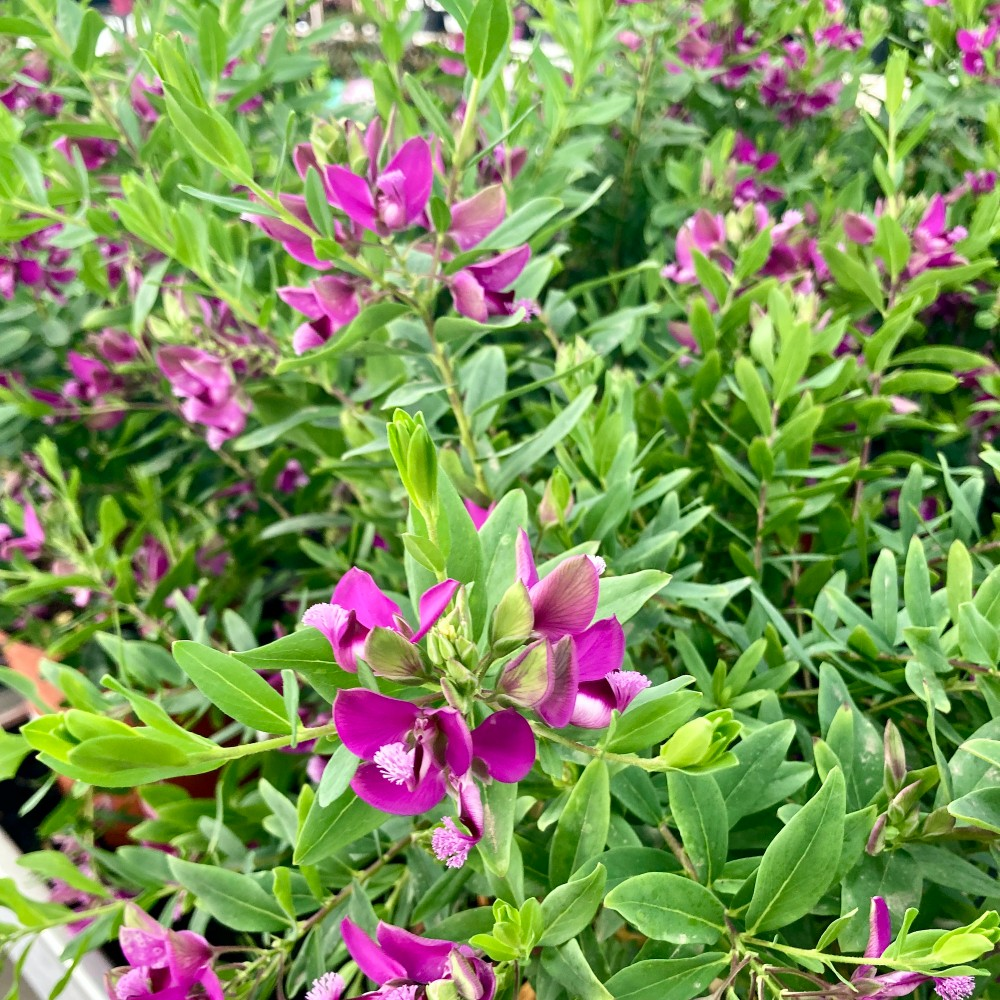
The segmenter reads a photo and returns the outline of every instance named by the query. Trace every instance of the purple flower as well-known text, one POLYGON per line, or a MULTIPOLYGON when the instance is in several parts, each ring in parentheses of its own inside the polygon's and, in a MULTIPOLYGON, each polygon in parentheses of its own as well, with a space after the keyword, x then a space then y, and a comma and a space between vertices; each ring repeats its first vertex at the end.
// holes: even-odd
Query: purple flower
POLYGON ((477 531, 480 531, 492 512, 496 506, 496 502, 492 502, 486 509, 468 499, 464 499, 463 503, 477 531))
POLYGON ((527 244, 482 261, 468 265, 452 276, 449 281, 452 298, 456 309, 461 314, 482 323, 486 322, 490 316, 514 314, 515 293, 507 290, 518 278, 529 260, 531 252, 527 244))
POLYGON ((305 1000, 339 1000, 346 986, 341 976, 332 972, 328 972, 314 981, 310 989, 306 994, 305 1000))
POLYGON ((174 931, 165 929, 142 910, 130 904, 126 909, 126 922, 119 932, 119 944, 131 968, 121 973, 109 993, 110 1000, 185 1000, 189 997, 204 995, 209 1000, 225 1000, 221 984, 212 968, 213 950, 204 937, 188 930, 174 931))
POLYGON ((333 708, 337 732, 347 749, 363 761, 350 782, 357 796, 375 808, 398 815, 418 815, 436 807, 448 793, 458 800, 461 818, 472 833, 469 848, 482 837, 482 804, 474 776, 516 783, 530 771, 535 759, 534 737, 528 723, 512 709, 493 714, 471 734, 463 717, 453 708, 430 709, 360 688, 339 691, 333 708))
POLYGON ((128 334, 123 331, 106 328, 99 333, 91 336, 89 341, 97 352, 109 363, 115 365, 126 364, 134 360, 138 357, 140 349, 138 342, 128 334))
POLYGON ((517 577, 527 588, 534 615, 534 630, 554 642, 567 635, 577 635, 584 632, 592 622, 599 598, 599 577, 604 568, 603 562, 587 555, 573 556, 560 563, 543 579, 539 580, 527 534, 521 529, 516 543, 517 577))
POLYGON ((24 507, 23 528, 23 535, 19 537, 14 537, 13 529, 7 524, 0 524, 0 559, 8 561, 13 558, 13 553, 19 551, 29 560, 37 559, 41 555, 45 541, 45 534, 33 506, 28 502, 24 507))
POLYGON ((57 150, 72 164, 74 160, 74 150, 79 154, 85 168, 89 171, 98 170, 117 154, 118 146, 116 142, 96 137, 78 137, 62 136, 53 144, 53 148, 57 150))
POLYGON ((955 266, 966 262, 964 258, 954 252, 954 245, 966 237, 967 233, 964 227, 958 226, 948 231, 946 221, 946 203, 940 194, 935 194, 913 232, 911 238, 913 251, 907 266, 907 274, 912 277, 929 268, 938 268, 955 266))
POLYGON ((360 311, 360 303, 354 287, 347 281, 337 277, 325 276, 313 280, 307 288, 282 287, 277 290, 280 297, 290 306, 308 317, 309 322, 299 326, 293 335, 293 350, 298 355, 327 343, 333 335, 354 319, 360 311))
POLYGON ((471 249, 492 233, 504 219, 506 212, 506 198, 503 188, 498 184, 485 188, 466 200, 454 204, 451 208, 451 225, 448 233, 462 251, 471 249))
POLYGON ((149 81, 140 74, 134 77, 130 87, 130 95, 133 109, 138 117, 145 122, 150 123, 157 121, 161 114, 149 99, 150 96, 162 98, 164 94, 162 83, 158 80, 149 81))
POLYGON ((975 76, 984 76, 987 70, 986 53, 993 48, 1000 33, 1000 21, 978 32, 960 28, 956 34, 956 40, 958 47, 962 54, 962 66, 966 73, 975 76))
POLYGON ((578 661, 578 689, 570 721, 570 725, 594 729, 606 728, 610 724, 613 711, 623 712, 640 692, 651 685, 651 681, 639 672, 621 670, 624 657, 624 633, 616 616, 598 622, 573 639, 578 661))
POLYGON ((227 440, 243 431, 249 406, 238 399, 232 370, 223 360, 198 348, 186 346, 166 346, 158 351, 156 360, 161 371, 171 384, 174 395, 182 400, 181 411, 186 421, 206 426, 208 446, 216 451, 227 440))
POLYGON ((377 627, 391 629, 405 636, 413 643, 419 642, 443 614, 459 586, 458 580, 448 579, 430 588, 419 600, 419 627, 414 633, 402 617, 399 606, 384 594, 367 572, 354 567, 343 576, 334 590, 330 602, 313 605, 303 615, 302 624, 315 627, 330 641, 336 661, 342 669, 356 673, 358 656, 364 657, 365 643, 371 630, 377 627))
POLYGON ((343 211, 352 221, 364 228, 383 235, 412 226, 422 216, 430 195, 433 177, 433 169, 430 148, 424 138, 416 137, 406 142, 381 172, 370 178, 359 176, 343 166, 333 165, 325 167, 324 177, 327 194, 331 204, 343 211))
POLYGON ((726 242, 725 220, 721 214, 713 214, 701 208, 697 213, 686 221, 681 227, 676 238, 675 249, 676 263, 667 265, 661 271, 662 276, 680 284, 693 284, 698 281, 694 268, 693 250, 697 250, 705 256, 722 264, 727 268, 731 268, 731 262, 722 249, 726 242))
POLYGON ((60 286, 72 281, 77 272, 65 266, 70 259, 70 250, 51 246, 50 240, 63 229, 57 224, 39 229, 18 241, 5 243, 0 254, 0 297, 11 300, 18 285, 28 286, 36 296, 40 290, 47 290, 61 301, 60 286))
MULTIPOLYGON (((975 987, 974 976, 934 977, 915 972, 895 971, 875 975, 875 965, 862 965, 857 967, 851 978, 851 982, 863 995, 871 1000, 887 1000, 912 994, 923 983, 933 980, 935 992, 944 1000, 965 1000, 972 995, 975 987)), ((876 896, 871 900, 870 919, 870 934, 864 957, 880 959, 892 941, 890 916, 887 904, 882 897, 876 896)))
MULTIPOLYGON (((313 250, 311 236, 291 224, 272 216, 249 213, 243 215, 244 219, 255 224, 274 240, 281 243, 286 252, 296 260, 318 270, 326 270, 331 266, 331 262, 317 258, 313 250)), ((286 211, 310 229, 316 228, 306 205, 305 196, 282 194, 277 197, 286 211)), ((337 239, 344 237, 342 231, 336 231, 337 239)))
POLYGON ((290 459, 278 475, 275 485, 280 492, 292 493, 308 485, 310 478, 296 459, 290 459))
POLYGON ((427 994, 427 987, 435 983, 451 981, 459 1000, 492 1000, 496 990, 496 977, 491 965, 476 956, 471 947, 447 941, 420 937, 400 928, 379 921, 375 942, 348 917, 341 922, 341 934, 348 951, 362 973, 381 988, 373 992, 364 994, 360 1000, 422 1000, 427 994))
POLYGON ((51 80, 51 73, 42 56, 37 51, 29 54, 19 74, 25 81, 32 81, 31 83, 14 81, 4 91, 0 92, 0 103, 16 114, 22 114, 29 109, 33 109, 46 116, 56 116, 63 106, 63 99, 60 95, 48 92, 44 88, 51 80))
POLYGON ((847 212, 844 216, 842 222, 846 238, 855 244, 866 245, 873 243, 876 231, 876 224, 869 219, 857 213, 847 212))

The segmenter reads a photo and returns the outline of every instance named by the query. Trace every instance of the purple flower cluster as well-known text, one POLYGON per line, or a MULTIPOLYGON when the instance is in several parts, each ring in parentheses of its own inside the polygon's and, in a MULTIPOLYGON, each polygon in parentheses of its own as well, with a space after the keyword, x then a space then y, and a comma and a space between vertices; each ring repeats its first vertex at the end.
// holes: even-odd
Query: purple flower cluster
POLYGON ((51 241, 62 229, 61 223, 41 227, 18 240, 8 242, 0 251, 0 296, 8 300, 13 299, 17 286, 24 286, 34 295, 46 290, 59 301, 63 301, 60 289, 74 279, 76 271, 67 265, 72 253, 68 250, 54 246, 51 241))
POLYGON ((15 80, 9 83, 5 90, 0 91, 0 102, 10 111, 18 115, 23 114, 29 110, 34 110, 47 117, 53 117, 58 114, 63 105, 63 97, 46 89, 51 80, 51 72, 42 55, 36 50, 29 54, 19 72, 20 80, 15 80))
MULTIPOLYGON (((376 990, 362 994, 360 1000, 424 1000, 427 996, 455 995, 461 1000, 492 1000, 496 991, 496 976, 492 966, 477 956, 471 947, 442 940, 420 937, 405 930, 379 921, 374 940, 350 919, 346 917, 341 924, 341 935, 350 955, 362 973, 378 986, 376 990)), ((335 973, 328 973, 314 981, 305 1000, 340 1000, 346 985, 342 977, 335 973)))
MULTIPOLYGON (((351 782, 357 796, 376 808, 399 815, 419 815, 436 807, 449 795, 456 803, 463 830, 448 816, 432 836, 432 848, 439 859, 459 868, 483 835, 484 815, 480 784, 492 781, 515 783, 527 775, 535 761, 534 733, 519 710, 531 709, 550 726, 601 729, 610 724, 613 711, 624 711, 650 680, 636 672, 623 670, 625 639, 620 623, 613 617, 594 622, 603 562, 589 556, 570 556, 540 580, 526 533, 520 532, 517 542, 517 581, 534 621, 523 652, 502 667, 494 689, 478 691, 479 699, 494 711, 472 730, 457 707, 431 707, 358 688, 339 691, 334 704, 335 729, 346 747, 362 761, 351 782)), ((434 631, 461 587, 456 580, 441 581, 419 599, 419 625, 415 631, 403 617, 397 604, 380 590, 368 573, 354 567, 339 581, 330 602, 309 608, 302 623, 318 628, 329 640, 339 667, 354 673, 361 658, 377 673, 400 680, 421 676, 427 671, 419 651, 406 652, 434 631), (385 629, 402 637, 397 666, 387 673, 379 652, 385 629)), ((490 512, 472 505, 479 528, 490 512)))
MULTIPOLYGON (((405 141, 381 168, 379 164, 387 139, 380 122, 374 121, 359 137, 367 156, 367 167, 359 173, 340 164, 321 164, 312 146, 302 145, 295 150, 294 163, 303 181, 313 168, 321 178, 326 202, 339 213, 332 226, 335 239, 349 255, 356 255, 371 238, 386 241, 407 230, 435 230, 427 211, 436 172, 444 170, 430 144, 420 136, 405 141)), ((321 346, 357 316, 364 304, 376 294, 362 278, 348 274, 315 278, 305 287, 285 287, 278 290, 282 299, 308 319, 294 333, 292 347, 297 355, 321 346)), ((491 316, 512 314, 520 307, 511 288, 531 257, 526 245, 465 266, 440 278, 450 291, 457 312, 484 323, 491 316)), ((506 214, 506 198, 498 182, 450 206, 450 225, 437 254, 428 246, 422 250, 446 263, 455 253, 474 249, 499 226, 506 214)), ((286 211, 301 223, 301 227, 269 215, 251 214, 246 216, 301 263, 318 270, 329 270, 334 264, 317 256, 310 233, 317 230, 303 195, 282 194, 279 200, 286 211)), ((491 168, 501 175, 521 165, 495 157, 491 168)))
POLYGON ((188 422, 201 425, 207 429, 206 439, 211 449, 218 450, 224 442, 243 432, 250 406, 240 393, 231 366, 219 357, 199 348, 181 345, 161 347, 156 356, 158 367, 170 384, 174 395, 181 400, 181 413, 188 422))

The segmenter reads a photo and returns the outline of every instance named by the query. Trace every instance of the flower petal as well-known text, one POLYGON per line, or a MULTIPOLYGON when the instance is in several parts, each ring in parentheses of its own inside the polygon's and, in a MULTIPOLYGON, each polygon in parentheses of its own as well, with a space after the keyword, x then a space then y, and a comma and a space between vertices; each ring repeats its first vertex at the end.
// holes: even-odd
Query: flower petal
POLYGON ((472 738, 464 718, 455 709, 445 708, 432 711, 428 714, 432 715, 439 730, 444 739, 443 758, 453 776, 463 776, 469 769, 472 760, 473 750, 472 738))
POLYGON ((310 288, 300 288, 292 286, 283 286, 276 289, 279 297, 293 309, 314 320, 318 319, 324 315, 324 311, 317 299, 315 292, 310 288))
POLYGON ((375 808, 387 813, 404 816, 419 815, 432 809, 440 803, 447 793, 442 770, 432 766, 412 790, 403 785, 389 781, 375 764, 364 763, 358 769, 351 781, 351 786, 360 799, 375 808))
POLYGON ((364 644, 370 631, 368 628, 358 623, 355 612, 346 610, 338 605, 325 603, 314 605, 305 611, 302 620, 304 625, 317 628, 330 642, 336 661, 341 668, 351 673, 357 673, 357 657, 363 653, 364 644))
POLYGON ((506 213, 506 198, 502 185, 494 185, 484 189, 473 196, 452 206, 451 213, 451 225, 449 233, 461 250, 466 251, 477 245, 498 227, 503 220, 506 213))
POLYGON ((351 752, 362 759, 370 761, 382 746, 403 741, 412 729, 421 709, 411 703, 362 689, 343 689, 337 693, 333 714, 338 736, 351 752))
POLYGON ((625 644, 624 632, 616 616, 596 622, 584 631, 574 636, 574 642, 576 646, 580 681, 594 681, 604 678, 609 672, 620 669, 624 660, 625 644))
POLYGON ((420 983, 429 983, 444 977, 449 956, 454 946, 451 942, 421 937, 398 927, 380 921, 376 933, 377 939, 385 955, 405 967, 407 978, 420 983))
POLYGON ((524 529, 520 529, 516 541, 516 567, 517 577, 526 587, 531 588, 538 582, 538 574, 532 554, 528 536, 524 529))
POLYGON ((356 612, 359 621, 370 629, 376 627, 394 628, 394 617, 401 613, 398 605, 384 594, 367 572, 354 567, 347 572, 338 583, 333 593, 331 603, 356 612))
POLYGON ((472 273, 465 269, 455 274, 451 279, 449 287, 456 310, 462 315, 481 323, 485 323, 489 317, 484 289, 476 279, 472 273))
POLYGON ((530 247, 526 244, 483 261, 468 265, 466 269, 485 290, 498 292, 504 290, 514 283, 524 269, 531 255, 530 247))
POLYGON ((512 708, 492 714, 472 732, 473 756, 484 762, 491 777, 501 782, 510 783, 520 781, 529 773, 534 763, 536 754, 535 737, 528 722, 512 708))
POLYGON ((574 710, 578 688, 578 668, 574 643, 567 636, 554 646, 549 646, 549 688, 542 702, 536 709, 545 722, 556 728, 560 728, 568 724, 574 710))
POLYGON ((543 699, 550 686, 550 677, 548 644, 543 640, 539 640, 530 646, 514 660, 504 666, 497 683, 498 689, 516 703, 528 707, 534 707, 543 699))
POLYGON ((448 579, 430 588, 423 594, 419 601, 419 629, 411 638, 411 642, 419 642, 439 619, 451 601, 460 584, 457 580, 448 579))
POLYGON ((420 136, 407 140, 387 165, 384 172, 400 171, 404 178, 403 193, 406 211, 406 223, 413 223, 423 211, 429 199, 433 181, 433 167, 430 149, 425 139, 420 136))
POLYGON ((392 979, 406 978, 406 969, 400 962, 386 955, 383 951, 364 931, 348 918, 344 918, 341 923, 341 936, 349 953, 364 975, 381 986, 392 979))
POLYGON ((884 898, 880 896, 876 896, 871 899, 870 916, 870 933, 864 957, 877 958, 883 954, 891 942, 891 922, 888 907, 884 898))
POLYGON ((311 287, 316 303, 322 314, 328 317, 338 328, 344 326, 358 315, 360 306, 354 287, 348 282, 333 276, 323 276, 313 280, 311 287))
POLYGON ((554 641, 565 635, 574 635, 584 632, 593 620, 599 597, 599 575, 592 562, 584 555, 567 558, 542 580, 530 588, 529 594, 535 617, 535 630, 554 641))
POLYGON ((605 679, 589 681, 580 684, 570 720, 571 725, 591 729, 604 729, 610 724, 615 703, 615 696, 610 684, 605 679))
POLYGON ((368 230, 377 231, 377 219, 375 206, 370 187, 367 181, 342 166, 332 165, 325 168, 325 184, 329 198, 334 205, 342 210, 350 219, 368 230))

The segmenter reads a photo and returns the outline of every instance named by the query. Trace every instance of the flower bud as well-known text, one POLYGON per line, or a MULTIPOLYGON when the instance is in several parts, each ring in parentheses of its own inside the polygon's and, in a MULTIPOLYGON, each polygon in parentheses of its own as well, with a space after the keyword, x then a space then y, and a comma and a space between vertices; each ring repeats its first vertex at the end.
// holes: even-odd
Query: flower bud
POLYGON ((884 849, 886 836, 885 830, 887 818, 884 813, 877 818, 866 844, 865 850, 868 855, 873 856, 878 855, 884 849))
POLYGON ((516 581, 505 593, 496 607, 492 619, 490 633, 490 644, 501 654, 516 648, 528 640, 532 632, 534 624, 534 616, 527 588, 522 581, 516 581))
POLYGON ((408 491, 413 501, 425 515, 436 509, 437 495, 437 457, 435 448, 428 432, 423 426, 417 426, 409 441, 406 460, 409 484, 408 491))
POLYGON ((548 481, 538 508, 538 520, 544 526, 548 526, 565 523, 573 508, 574 500, 571 486, 568 479, 562 469, 557 467, 548 481))
POLYGON ((711 747, 714 727, 709 719, 701 717, 685 723, 661 748, 660 756, 670 766, 679 768, 699 765, 711 747))
POLYGON ((887 795, 891 797, 901 790, 907 772, 905 758, 905 752, 901 736, 897 728, 892 721, 887 721, 884 732, 884 785, 887 795))
POLYGON ((483 988, 470 959, 465 956, 457 948, 452 950, 449 959, 449 964, 453 983, 456 987, 458 996, 464 1000, 481 1000, 483 993, 483 988))
POLYGON ((427 1000, 458 1000, 459 996, 458 988, 453 980, 446 979, 442 979, 432 982, 426 986, 426 994, 427 1000))
POLYGON ((891 801, 887 810, 888 821, 898 827, 902 827, 911 813, 918 809, 918 805, 923 789, 921 781, 915 781, 901 790, 891 801))
POLYGON ((408 680, 424 674, 424 665, 418 648, 397 631, 382 627, 374 627, 365 641, 363 657, 376 675, 397 680, 408 680))

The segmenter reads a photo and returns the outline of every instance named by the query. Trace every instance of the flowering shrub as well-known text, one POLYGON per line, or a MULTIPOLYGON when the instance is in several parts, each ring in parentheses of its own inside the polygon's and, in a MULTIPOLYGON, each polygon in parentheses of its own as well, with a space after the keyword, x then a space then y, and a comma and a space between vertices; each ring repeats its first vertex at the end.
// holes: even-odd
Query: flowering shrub
POLYGON ((107 950, 111 1000, 377 997, 383 1000, 663 1000, 994 995, 1000 968, 997 769, 1000 765, 999 370, 993 338, 998 319, 1000 8, 985 3, 807 3, 446 0, 441 17, 392 0, 311 27, 302 3, 116 2, 110 16, 68 0, 10 0, 0 16, 0 474, 0 628, 46 651, 41 686, 7 669, 0 679, 33 702, 31 721, 0 736, 0 778, 12 778, 29 758, 48 777, 31 803, 40 843, 20 861, 48 884, 49 902, 29 901, 0 879, 1 944, 24 944, 50 927, 71 927, 66 976, 89 951, 107 950), (58 777, 65 796, 48 816, 38 804, 58 777))

